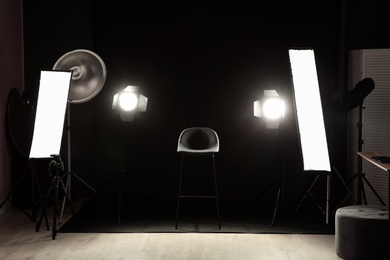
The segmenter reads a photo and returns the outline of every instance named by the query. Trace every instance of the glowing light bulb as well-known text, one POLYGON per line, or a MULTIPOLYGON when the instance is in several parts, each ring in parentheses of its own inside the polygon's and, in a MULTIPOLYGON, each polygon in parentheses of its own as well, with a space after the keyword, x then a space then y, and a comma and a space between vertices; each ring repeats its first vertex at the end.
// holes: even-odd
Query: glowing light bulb
POLYGON ((135 109, 137 105, 138 101, 137 95, 135 93, 129 92, 122 92, 119 97, 119 105, 123 111, 130 111, 135 109))
POLYGON ((282 100, 279 98, 271 98, 266 100, 263 106, 264 115, 268 118, 272 119, 276 119, 284 117, 284 111, 285 109, 283 100, 282 100))

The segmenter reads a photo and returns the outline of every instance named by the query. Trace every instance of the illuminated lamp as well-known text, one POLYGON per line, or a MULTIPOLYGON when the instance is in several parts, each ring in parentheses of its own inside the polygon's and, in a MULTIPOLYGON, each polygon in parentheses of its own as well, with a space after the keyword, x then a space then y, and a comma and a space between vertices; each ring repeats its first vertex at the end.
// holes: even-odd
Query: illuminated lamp
MULTIPOLYGON (((139 93, 139 87, 135 86, 128 86, 118 93, 114 95, 113 99, 112 108, 113 109, 118 111, 122 122, 120 134, 123 135, 123 122, 131 122, 134 120, 136 112, 146 112, 148 98, 143 95, 139 93)), ((124 182, 124 177, 130 178, 133 183, 137 185, 135 186, 142 191, 147 197, 151 198, 149 194, 139 185, 135 181, 126 169, 122 168, 122 159, 120 154, 120 166, 119 177, 120 179, 118 187, 118 203, 117 224, 120 224, 121 220, 121 214, 122 190, 123 190, 122 186, 124 182)), ((120 143, 120 153, 122 153, 122 143, 120 143)), ((121 140, 121 137, 118 139, 121 140)))
POLYGON ((254 102, 254 116, 261 117, 265 119, 266 127, 269 128, 278 128, 281 120, 284 118, 285 112, 285 105, 283 99, 279 95, 276 90, 264 90, 264 95, 262 99, 254 102))
MULTIPOLYGON (((263 98, 254 102, 254 116, 264 118, 267 129, 278 129, 282 131, 281 135, 284 140, 284 135, 283 127, 280 127, 280 124, 283 119, 285 115, 285 104, 283 99, 279 95, 276 90, 264 90, 263 98)), ((276 184, 279 184, 277 195, 274 205, 275 205, 273 217, 271 223, 271 227, 273 227, 275 221, 276 215, 280 200, 284 201, 285 181, 286 177, 284 171, 284 162, 283 158, 284 154, 283 139, 280 147, 282 160, 281 163, 281 172, 273 182, 262 192, 258 195, 252 203, 253 204, 269 190, 273 186, 276 184)))
POLYGON ((124 90, 114 95, 113 100, 112 109, 117 110, 119 114, 122 121, 133 121, 135 116, 135 112, 146 112, 148 98, 143 95, 139 93, 139 87, 135 86, 127 86, 124 90))

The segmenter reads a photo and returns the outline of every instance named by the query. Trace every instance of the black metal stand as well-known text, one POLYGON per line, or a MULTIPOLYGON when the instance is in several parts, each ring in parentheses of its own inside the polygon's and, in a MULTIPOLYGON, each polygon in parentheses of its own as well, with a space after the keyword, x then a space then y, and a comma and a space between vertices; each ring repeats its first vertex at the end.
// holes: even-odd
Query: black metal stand
POLYGON ((37 176, 37 172, 34 160, 30 159, 26 168, 20 176, 11 190, 4 200, 0 205, 1 209, 7 201, 8 201, 15 207, 22 211, 30 220, 35 221, 36 219, 36 208, 37 204, 41 202, 42 198, 41 189, 39 181, 37 176), (32 181, 31 202, 31 213, 29 213, 25 210, 17 205, 17 203, 11 198, 12 196, 15 192, 23 179, 27 173, 31 174, 32 181), (36 190, 38 192, 39 198, 36 202, 36 199, 35 194, 36 190))
MULTIPOLYGON (((74 177, 80 182, 83 184, 93 192, 93 195, 83 198, 84 199, 78 202, 83 202, 87 200, 97 194, 97 192, 95 189, 82 179, 76 174, 72 172, 67 172, 60 178, 63 179, 66 177, 66 183, 65 188, 68 192, 68 196, 70 200, 72 200, 71 193, 71 181, 72 177, 74 177)), ((60 216, 59 223, 61 223, 64 211, 65 206, 66 198, 64 197, 62 208, 60 216)))
MULTIPOLYGON (((329 224, 330 204, 330 192, 331 178, 332 172, 328 172, 330 173, 317 174, 316 177, 312 183, 309 188, 305 193, 300 202, 295 209, 295 212, 297 212, 302 204, 305 200, 306 198, 310 197, 323 215, 325 215, 326 221, 325 219, 326 224, 329 224), (318 196, 315 196, 312 192, 312 190, 317 182, 319 180, 320 176, 326 176, 327 187, 326 192, 325 204, 325 208, 320 204, 318 196)), ((342 181, 341 177, 337 171, 336 172, 337 174, 342 181)))
POLYGON ((118 186, 118 190, 117 211, 117 224, 120 224, 121 222, 122 200, 123 202, 123 186, 126 178, 130 179, 130 180, 136 188, 140 191, 148 198, 158 207, 160 207, 159 206, 155 200, 153 199, 151 195, 147 193, 145 189, 140 186, 134 179, 130 172, 123 168, 122 161, 122 141, 124 122, 121 120, 119 128, 120 133, 119 134, 118 144, 119 154, 119 167, 120 171, 115 174, 112 179, 119 175, 118 186))
POLYGON ((273 215, 270 226, 273 227, 275 222, 276 217, 279 206, 285 206, 285 183, 287 178, 284 173, 283 171, 268 187, 255 198, 249 206, 250 207, 256 203, 258 199, 259 199, 266 196, 264 195, 273 187, 277 184, 278 189, 275 201, 271 201, 274 205, 274 210, 273 215))
MULTIPOLYGON (((70 116, 70 105, 68 102, 67 111, 67 144, 68 160, 67 171, 62 177, 62 179, 66 177, 66 183, 65 188, 69 197, 70 200, 72 200, 71 187, 72 181, 72 177, 74 177, 88 188, 93 192, 93 195, 85 198, 81 201, 79 202, 83 202, 87 200, 93 196, 96 195, 97 191, 90 185, 80 177, 72 171, 71 162, 71 137, 70 116)), ((59 223, 61 223, 64 211, 66 198, 64 196, 63 203, 60 215, 59 223)))
POLYGON ((271 223, 271 227, 275 226, 274 225, 275 220, 279 204, 284 205, 285 201, 285 175, 282 173, 283 174, 278 177, 280 183, 276 199, 275 203, 274 207, 275 205, 273 216, 271 223), (282 200, 280 203, 280 198, 282 198, 282 200))
MULTIPOLYGON (((375 195, 380 202, 381 202, 382 206, 387 206, 365 176, 365 173, 362 172, 362 157, 357 155, 358 159, 358 172, 350 179, 349 184, 357 178, 358 182, 357 196, 357 201, 358 205, 361 205, 363 201, 366 206, 367 204, 366 195, 364 186, 364 182, 368 185, 371 190, 375 195)), ((358 140, 358 152, 361 152, 364 141, 362 138, 362 112, 364 108, 363 105, 363 101, 362 101, 359 107, 359 121, 357 124, 358 129, 359 127, 358 140)))
MULTIPOLYGON (((278 184, 278 189, 276 197, 276 200, 273 202, 274 206, 274 210, 273 215, 270 226, 273 227, 275 222, 275 220, 279 206, 285 206, 285 186, 286 178, 284 166, 284 138, 285 138, 284 134, 284 130, 283 121, 280 125, 278 130, 281 131, 282 138, 281 145, 279 145, 281 154, 280 159, 281 157, 281 161, 280 164, 282 168, 281 167, 281 172, 275 180, 262 192, 255 198, 249 206, 250 207, 256 203, 258 199, 262 198, 271 188, 277 184, 278 184)), ((280 143, 280 139, 279 137, 279 141, 280 143)))
POLYGON ((123 196, 123 185, 125 180, 124 179, 128 177, 133 184, 139 190, 147 197, 158 207, 158 205, 155 201, 134 179, 126 170, 122 169, 119 173, 118 193, 117 210, 117 224, 120 224, 121 220, 121 215, 123 196))
POLYGON ((45 216, 47 226, 47 230, 50 230, 47 222, 46 213, 46 208, 48 204, 50 197, 53 196, 54 198, 53 226, 52 231, 52 239, 54 240, 57 234, 57 209, 59 188, 62 190, 66 199, 69 204, 72 215, 75 217, 74 209, 71 201, 67 193, 63 182, 59 174, 60 171, 64 171, 64 167, 61 159, 59 155, 53 155, 53 159, 49 165, 49 176, 53 176, 45 201, 41 210, 39 214, 38 219, 36 226, 36 232, 38 232, 40 228, 43 216, 45 216))

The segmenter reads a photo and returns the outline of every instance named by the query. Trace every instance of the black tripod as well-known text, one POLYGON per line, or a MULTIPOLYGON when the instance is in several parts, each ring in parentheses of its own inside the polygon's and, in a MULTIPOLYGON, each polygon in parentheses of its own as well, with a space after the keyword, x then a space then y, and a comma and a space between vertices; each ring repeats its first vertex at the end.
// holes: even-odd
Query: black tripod
MULTIPOLYGON (((117 211, 117 224, 121 224, 121 216, 123 196, 123 186, 126 178, 130 179, 134 186, 148 198, 158 207, 159 207, 158 203, 154 200, 150 194, 140 185, 136 181, 133 177, 132 173, 128 171, 123 167, 123 163, 122 154, 123 154, 122 147, 122 140, 124 129, 124 123, 121 119, 120 125, 121 124, 118 128, 119 130, 118 139, 119 161, 119 166, 120 170, 111 178, 113 179, 118 178, 118 188, 117 211)), ((111 182, 110 180, 107 182, 111 182)))
POLYGON ((131 173, 128 173, 125 169, 121 169, 119 173, 118 193, 117 208, 117 224, 120 224, 121 220, 121 215, 123 196, 123 186, 125 179, 125 178, 129 178, 130 180, 136 188, 140 191, 148 198, 158 207, 160 207, 159 206, 149 193, 138 184, 131 175, 131 173))
POLYGON ((274 202, 274 210, 272 219, 271 224, 270 226, 273 227, 277 213, 278 208, 281 204, 283 206, 285 203, 285 185, 286 177, 284 173, 284 170, 282 170, 282 173, 261 193, 256 197, 250 205, 251 206, 259 199, 265 195, 271 188, 277 184, 278 186, 278 190, 277 194, 276 199, 274 202))
MULTIPOLYGON (((75 173, 72 171, 71 162, 71 137, 70 116, 70 106, 68 103, 67 110, 67 150, 68 154, 67 171, 63 176, 62 178, 66 177, 66 181, 65 188, 69 197, 70 200, 72 200, 72 196, 71 192, 72 190, 71 186, 72 182, 72 177, 74 177, 80 182, 83 184, 93 192, 93 195, 85 198, 82 200, 84 201, 90 198, 98 192, 90 185, 75 173)), ((61 223, 64 211, 66 199, 64 198, 60 215, 59 223, 61 223)))
POLYGON ((250 207, 259 199, 265 195, 271 188, 277 184, 278 184, 278 190, 277 194, 276 199, 274 202, 274 210, 272 219, 271 223, 271 227, 273 227, 277 213, 278 208, 280 205, 284 206, 285 202, 285 186, 286 178, 284 167, 284 138, 285 138, 284 133, 284 129, 283 122, 279 127, 279 134, 281 133, 282 137, 278 138, 281 143, 279 146, 281 155, 280 156, 281 160, 280 162, 281 168, 281 172, 275 180, 262 192, 256 197, 250 205, 250 207), (281 142, 280 140, 281 138, 283 139, 281 142))
POLYGON ((39 231, 43 216, 45 216, 47 228, 49 231, 49 227, 47 222, 46 213, 46 208, 49 200, 52 195, 54 198, 54 207, 53 218, 52 239, 54 240, 56 236, 57 232, 57 209, 59 188, 62 190, 66 199, 69 204, 71 212, 74 218, 75 214, 74 209, 71 201, 67 193, 62 179, 59 175, 59 173, 64 171, 64 166, 62 161, 60 155, 52 155, 53 159, 49 164, 49 168, 48 170, 49 176, 52 176, 53 178, 49 187, 48 193, 42 208, 39 214, 38 219, 36 226, 36 231, 39 231))
MULTIPOLYGON (((363 200, 365 205, 367 205, 366 195, 363 181, 368 185, 371 190, 375 195, 380 202, 381 202, 382 206, 387 206, 365 176, 365 173, 362 172, 362 157, 358 155, 358 170, 349 182, 350 184, 356 177, 358 181, 358 187, 357 191, 358 195, 357 201, 358 205, 361 205, 363 200)), ((362 112, 364 108, 363 104, 363 100, 359 107, 359 121, 357 124, 358 129, 359 127, 358 140, 358 152, 362 152, 362 146, 364 142, 362 138, 362 112)))

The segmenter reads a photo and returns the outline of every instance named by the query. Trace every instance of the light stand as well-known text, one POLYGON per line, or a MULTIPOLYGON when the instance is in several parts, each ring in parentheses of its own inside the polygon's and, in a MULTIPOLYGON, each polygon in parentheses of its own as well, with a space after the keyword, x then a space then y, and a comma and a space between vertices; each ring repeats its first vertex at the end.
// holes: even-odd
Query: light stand
MULTIPOLYGON (((358 170, 350 180, 350 183, 354 181, 357 177, 358 186, 357 184, 357 201, 358 205, 360 205, 364 202, 365 205, 367 205, 366 195, 365 191, 364 182, 365 182, 383 206, 387 206, 383 200, 374 188, 366 177, 362 170, 362 157, 358 155, 358 170)), ((363 101, 359 106, 359 121, 357 124, 358 129, 359 127, 358 134, 358 152, 361 152, 364 141, 362 138, 362 112, 364 108, 363 103, 363 101)))
MULTIPOLYGON (((137 183, 133 177, 132 173, 127 170, 123 167, 122 158, 122 151, 121 138, 119 139, 120 163, 119 161, 120 168, 119 172, 117 174, 119 175, 118 190, 117 211, 117 224, 120 224, 121 222, 122 200, 123 202, 123 187, 125 180, 125 179, 129 179, 132 184, 155 204, 157 205, 157 204, 147 191, 137 183)), ((121 136, 122 136, 123 130, 123 123, 125 122, 121 122, 121 126, 120 128, 121 132, 121 136)))
POLYGON ((329 217, 330 197, 330 186, 331 166, 324 120, 322 106, 320 91, 315 58, 314 50, 310 49, 289 49, 289 55, 291 70, 294 103, 297 121, 298 139, 299 140, 303 172, 317 176, 313 183, 302 199, 296 210, 297 210, 302 202, 308 194, 313 198, 311 191, 314 184, 318 179, 320 175, 327 175, 326 204, 325 214, 326 216, 326 224, 328 224, 329 217))
POLYGON ((275 203, 275 205, 273 217, 271 223, 271 227, 275 226, 274 225, 278 207, 281 204, 283 207, 285 204, 285 183, 286 179, 284 167, 284 137, 285 139, 284 131, 283 122, 281 127, 282 137, 283 138, 281 148, 281 173, 278 177, 279 183, 279 187, 275 203), (281 197, 281 201, 280 203, 280 199, 281 197))
POLYGON ((119 179, 118 189, 117 214, 117 224, 120 224, 121 220, 121 216, 123 188, 123 181, 125 177, 130 178, 131 182, 145 195, 149 198, 155 203, 151 196, 136 182, 132 176, 128 171, 123 168, 122 161, 122 147, 121 142, 123 131, 123 124, 126 122, 130 122, 134 120, 135 114, 137 112, 145 112, 146 110, 148 98, 139 93, 139 87, 135 86, 127 86, 124 90, 114 95, 113 100, 112 109, 117 110, 120 116, 121 122, 119 143, 120 159, 120 169, 118 173, 120 178, 119 179))
MULTIPOLYGON (((281 150, 281 157, 280 155, 281 160, 280 164, 281 166, 281 170, 276 179, 263 191, 256 197, 250 205, 251 206, 259 199, 263 197, 270 189, 276 185, 277 185, 278 189, 275 201, 272 201, 273 205, 274 203, 274 208, 273 215, 270 226, 273 227, 274 225, 277 212, 279 206, 285 206, 285 184, 287 176, 285 175, 284 162, 284 135, 283 124, 282 122, 280 129, 278 130, 282 132, 282 144, 280 145, 279 146, 281 150)), ((277 139, 280 140, 280 138, 277 139)))
MULTIPOLYGON (((72 71, 51 71, 41 71, 41 75, 35 119, 33 135, 29 158, 53 158, 49 165, 49 175, 53 177, 45 202, 39 214, 36 229, 38 231, 44 215, 48 229, 48 224, 46 216, 46 206, 51 195, 55 198, 52 240, 55 238, 57 232, 56 225, 56 209, 58 201, 58 187, 60 185, 68 199, 62 180, 59 175, 59 171, 63 171, 63 164, 59 154, 64 125, 64 121, 67 99, 72 75, 72 71)), ((73 215, 73 207, 71 206, 73 215)))
MULTIPOLYGON (((53 67, 54 70, 67 70, 72 71, 72 78, 69 92, 67 110, 67 157, 68 161, 67 170, 62 178, 66 178, 66 188, 69 198, 72 198, 71 190, 72 177, 74 177, 92 191, 94 196, 97 192, 95 189, 73 172, 71 166, 71 138, 70 115, 70 104, 78 104, 86 102, 95 97, 101 90, 104 85, 107 73, 105 64, 99 55, 89 50, 83 49, 77 49, 66 53, 57 60, 53 67)), ((61 222, 65 205, 65 199, 64 197, 60 218, 60 224, 61 222)), ((83 201, 84 201, 91 197, 86 197, 83 201)))
POLYGON ((271 223, 271 227, 273 227, 279 205, 284 205, 285 201, 285 182, 286 178, 284 168, 284 141, 285 136, 284 132, 283 119, 285 111, 284 101, 279 97, 278 93, 274 90, 265 90, 263 99, 254 102, 254 115, 257 117, 265 117, 266 126, 267 128, 278 129, 278 142, 282 142, 278 147, 282 150, 279 150, 280 154, 281 162, 281 172, 275 180, 262 192, 256 197, 250 205, 251 206, 275 185, 278 184, 278 190, 276 198, 274 202, 274 211, 271 223))
MULTIPOLYGON (((65 188, 68 194, 70 200, 72 200, 71 192, 72 192, 71 186, 72 182, 72 176, 74 177, 88 188, 95 194, 93 194, 94 196, 97 192, 94 188, 85 181, 75 173, 72 171, 71 162, 71 137, 70 116, 70 105, 68 102, 67 109, 67 160, 68 158, 67 165, 67 170, 62 177, 62 178, 66 177, 66 183, 65 188)), ((62 204, 62 207, 60 215, 59 223, 63 222, 62 221, 66 201, 64 197, 62 204)), ((86 197, 84 201, 90 198, 91 197, 86 197)))
MULTIPOLYGON (((363 104, 365 99, 368 95, 375 87, 375 82, 370 78, 364 78, 356 84, 355 88, 350 91, 343 101, 341 108, 342 111, 345 112, 359 106, 359 120, 357 124, 358 130, 358 152, 362 152, 362 146, 364 142, 362 138, 362 128, 363 124, 362 121, 363 109, 365 109, 363 104)), ((364 186, 364 182, 368 185, 371 190, 381 203, 384 207, 385 206, 384 202, 365 176, 365 173, 362 172, 362 157, 357 155, 358 159, 358 168, 357 173, 355 173, 348 183, 349 185, 356 177, 358 182, 357 189, 357 202, 360 206, 364 200, 364 204, 367 204, 365 191, 364 186)), ((345 200, 352 194, 346 194, 348 195, 343 199, 345 200)))

